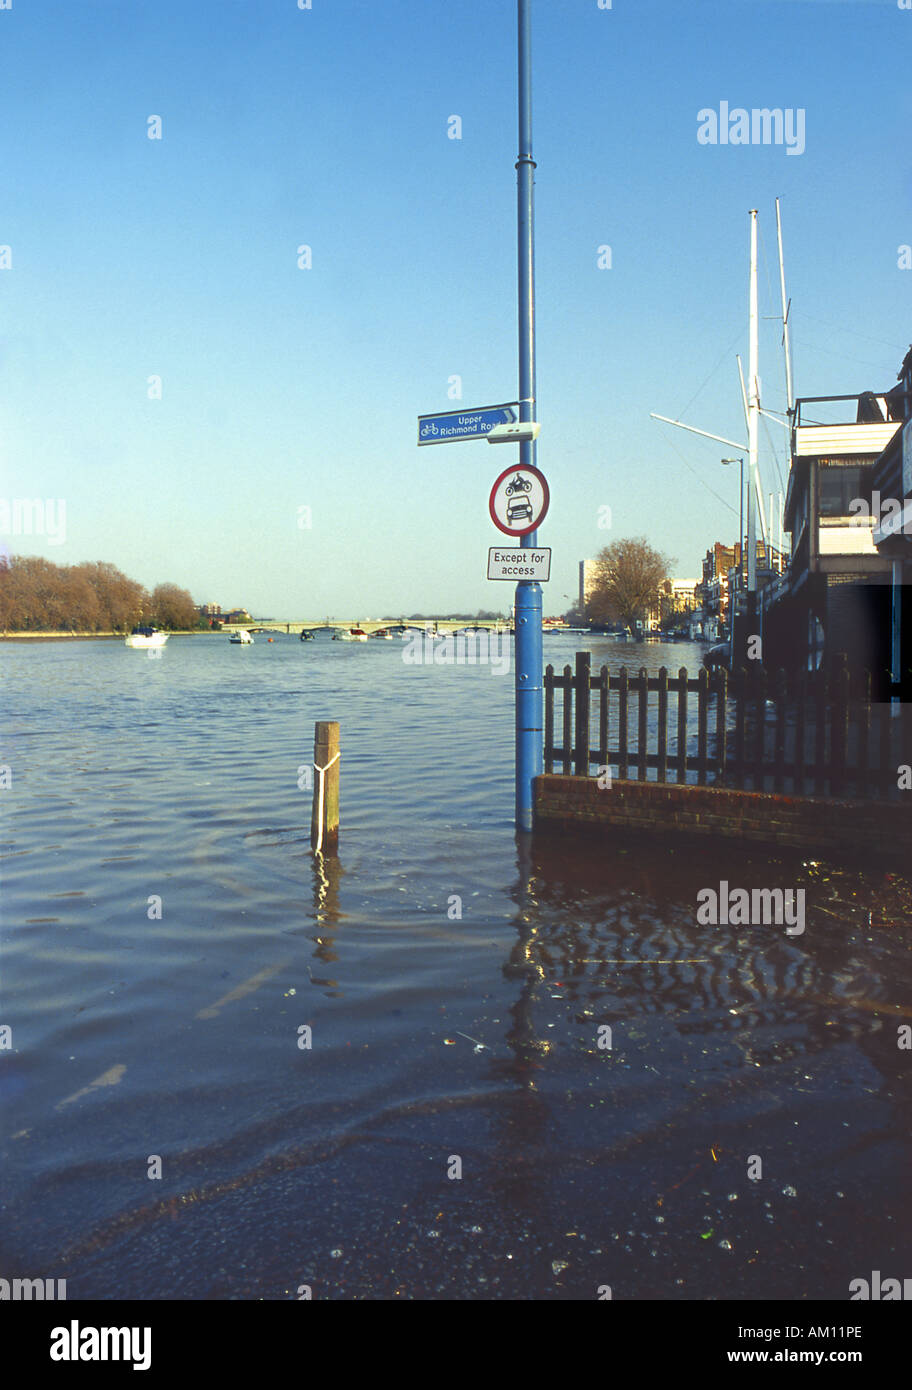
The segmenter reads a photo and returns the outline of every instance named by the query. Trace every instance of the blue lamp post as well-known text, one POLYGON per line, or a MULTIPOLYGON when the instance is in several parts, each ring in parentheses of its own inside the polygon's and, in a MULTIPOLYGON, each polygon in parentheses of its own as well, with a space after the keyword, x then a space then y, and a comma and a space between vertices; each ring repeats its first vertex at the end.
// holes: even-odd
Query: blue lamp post
MULTIPOLYGON (((518 0, 518 116, 519 152, 517 162, 518 315, 519 341, 519 403, 521 423, 535 420, 534 235, 533 178, 531 88, 531 41, 530 0, 518 0)), ((542 610, 542 590, 538 581, 519 581, 515 593, 516 795, 516 823, 518 830, 531 831, 533 811, 533 779, 543 771, 542 610)), ((520 466, 537 466, 537 444, 534 440, 520 443, 520 466)), ((520 538, 522 548, 538 547, 537 530, 520 538)))

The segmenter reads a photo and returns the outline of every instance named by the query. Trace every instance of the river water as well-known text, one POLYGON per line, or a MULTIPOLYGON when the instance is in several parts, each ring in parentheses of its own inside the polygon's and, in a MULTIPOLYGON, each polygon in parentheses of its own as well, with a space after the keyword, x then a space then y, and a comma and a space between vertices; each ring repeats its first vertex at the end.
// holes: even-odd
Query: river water
MULTIPOLYGON (((657 1299, 847 1299, 851 1279, 909 1275, 910 1052, 899 1045, 912 1016, 910 880, 883 871, 731 850, 516 836, 512 823, 513 680, 487 666, 406 665, 400 643, 302 643, 283 635, 239 649, 221 635, 171 639, 159 660, 114 641, 7 643, 0 650, 8 789, 3 792, 3 989, 0 1020, 13 1034, 0 1059, 2 1194, 0 1276, 66 1278, 69 1298, 289 1299, 574 1298, 657 1299), (342 827, 337 856, 314 860, 309 844, 310 792, 298 787, 318 719, 339 719, 342 733, 342 827), (697 893, 720 883, 805 889, 806 929, 697 925, 697 893)), ((699 647, 628 647, 592 638, 593 663, 699 668, 699 647)), ((562 666, 583 639, 546 636, 545 659, 562 666)))

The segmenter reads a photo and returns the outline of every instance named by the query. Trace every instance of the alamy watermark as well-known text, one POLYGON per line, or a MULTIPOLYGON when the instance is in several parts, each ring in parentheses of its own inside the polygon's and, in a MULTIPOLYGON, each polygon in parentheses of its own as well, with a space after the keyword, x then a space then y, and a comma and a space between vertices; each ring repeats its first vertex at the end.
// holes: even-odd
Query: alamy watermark
MULTIPOLYGON (((908 515, 904 515, 904 503, 898 499, 881 496, 879 490, 873 489, 870 502, 864 498, 855 498, 850 501, 848 514, 851 518, 850 524, 854 526, 866 525, 870 521, 875 527, 889 521, 902 522, 901 530, 904 535, 912 535, 912 508, 908 515)), ((901 528, 897 524, 896 531, 901 528)))
POLYGON ((887 1301, 912 1300, 912 1279, 906 1277, 901 1280, 897 1278, 881 1279, 880 1271, 875 1270, 871 1272, 870 1281, 866 1278, 855 1278, 849 1284, 850 1301, 887 1301))
POLYGON ((64 544, 66 537, 66 504, 64 499, 16 498, 12 499, 0 498, 0 535, 33 535, 46 536, 50 545, 64 544))
POLYGON ((721 881, 718 889, 704 888, 697 892, 697 924, 702 925, 785 925, 787 935, 794 936, 803 934, 805 927, 805 889, 757 888, 750 890, 742 888, 730 889, 727 881, 721 881))
POLYGON ((483 631, 442 635, 424 631, 404 634, 402 659, 406 665, 490 665, 492 674, 506 675, 510 668, 511 637, 508 632, 483 631))
POLYGON ((71 1320, 69 1327, 61 1326, 52 1328, 49 1354, 51 1359, 57 1361, 132 1361, 134 1370, 148 1370, 151 1364, 151 1327, 103 1327, 81 1326, 78 1320, 71 1320))
POLYGON ((0 1278, 0 1301, 66 1301, 66 1279, 32 1278, 14 1278, 10 1280, 0 1278))
POLYGON ((701 145, 785 145, 787 155, 802 155, 805 150, 805 108, 779 108, 730 108, 728 101, 720 101, 718 113, 714 108, 702 108, 697 115, 698 124, 697 139, 701 145))

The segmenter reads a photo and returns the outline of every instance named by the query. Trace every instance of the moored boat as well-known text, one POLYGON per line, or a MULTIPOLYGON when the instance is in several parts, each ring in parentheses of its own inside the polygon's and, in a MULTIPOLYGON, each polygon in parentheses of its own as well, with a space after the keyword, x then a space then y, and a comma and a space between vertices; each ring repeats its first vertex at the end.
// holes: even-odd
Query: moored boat
POLYGON ((254 640, 250 633, 244 629, 231 635, 228 641, 232 644, 247 645, 252 645, 254 640))
POLYGON ((143 648, 158 648, 164 646, 168 639, 169 634, 161 631, 151 625, 142 625, 134 628, 130 634, 124 639, 126 647, 143 648))

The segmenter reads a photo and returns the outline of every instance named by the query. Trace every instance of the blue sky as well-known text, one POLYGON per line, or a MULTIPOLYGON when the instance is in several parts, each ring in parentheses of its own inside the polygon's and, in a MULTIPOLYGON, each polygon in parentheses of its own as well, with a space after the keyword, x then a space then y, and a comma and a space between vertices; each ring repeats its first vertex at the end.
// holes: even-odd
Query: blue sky
MULTIPOLYGON (((256 615, 323 617, 510 606, 512 586, 485 581, 487 547, 501 540, 488 518, 487 491, 513 453, 480 441, 416 448, 418 414, 516 399, 515 3, 505 0, 313 0, 309 11, 288 0, 157 0, 157 4, 17 0, 0 15, 0 244, 11 247, 11 268, 0 271, 0 442, 4 496, 66 499, 66 538, 5 536, 8 548, 65 562, 104 558, 145 583, 178 582, 199 602, 244 603, 256 615), (149 116, 162 118, 162 140, 147 139, 149 116), (300 244, 312 247, 312 269, 297 268, 300 244), (449 116, 462 118, 462 139, 447 138, 449 116), (451 377, 462 377, 462 400, 447 397, 451 377), (150 376, 161 377, 161 399, 148 399, 150 376)), ((562 611, 577 588, 577 563, 616 537, 641 534, 676 559, 675 574, 693 576, 708 545, 737 534, 737 475, 718 461, 732 450, 649 420, 651 409, 735 439, 745 437, 734 353, 747 354, 749 208, 761 210, 760 314, 779 314, 774 198, 781 197, 797 395, 889 388, 912 337, 912 270, 898 269, 899 248, 912 242, 912 13, 891 0, 613 0, 532 0, 540 467, 551 484, 551 510, 538 535, 554 552, 544 611, 562 611), (804 109, 807 149, 698 144, 698 111, 729 106, 804 109), (612 269, 598 269, 598 246, 611 246, 612 269)), ((781 325, 764 317, 761 336, 763 405, 784 408, 781 325)), ((785 476, 784 431, 771 422, 761 441, 764 487, 779 489, 771 439, 785 476)))

